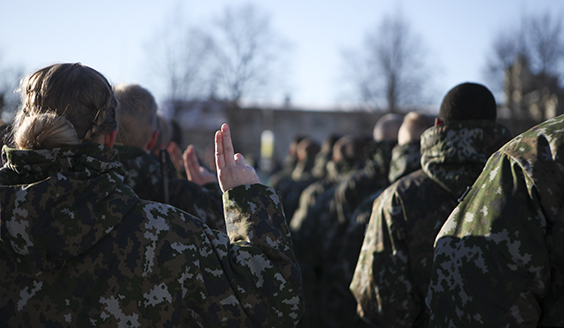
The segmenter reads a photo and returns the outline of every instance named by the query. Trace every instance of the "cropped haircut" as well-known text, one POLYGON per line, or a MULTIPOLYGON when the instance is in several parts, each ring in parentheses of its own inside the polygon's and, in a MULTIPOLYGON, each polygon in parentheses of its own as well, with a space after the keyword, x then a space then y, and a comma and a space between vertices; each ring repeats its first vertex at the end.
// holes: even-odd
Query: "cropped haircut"
POLYGON ((156 124, 159 131, 155 144, 150 151, 154 154, 158 156, 160 149, 168 147, 172 140, 172 126, 170 121, 166 118, 162 112, 157 111, 157 117, 156 115, 157 124, 156 124))
POLYGON ((63 63, 49 66, 41 69, 22 81, 19 91, 22 97, 22 104, 15 118, 13 126, 13 141, 19 149, 39 149, 66 146, 89 141, 95 141, 100 136, 111 132, 117 128, 117 123, 115 119, 117 104, 111 85, 105 77, 95 70, 80 63, 63 63))
POLYGON ((157 120, 157 104, 152 94, 146 89, 136 84, 123 84, 115 86, 115 94, 119 102, 119 106, 117 112, 117 119, 120 125, 120 129, 116 138, 116 142, 139 147, 144 149, 151 138, 154 131, 158 129, 157 120))
POLYGON ((496 120, 497 112, 497 106, 494 96, 488 88, 480 84, 467 82, 458 85, 451 89, 445 96, 440 107, 440 119, 445 123, 462 120, 496 120))
POLYGON ((410 112, 405 115, 403 122, 399 130, 398 135, 398 144, 401 145, 413 142, 419 141, 422 133, 429 128, 434 126, 435 120, 435 116, 423 113, 415 112, 410 112))
POLYGON ((319 152, 321 148, 318 142, 317 142, 313 139, 310 137, 306 137, 300 141, 296 147, 296 151, 297 157, 299 161, 303 161, 307 159, 308 158, 314 158, 319 152))
POLYGON ((367 153, 367 139, 360 136, 346 135, 336 141, 333 147, 333 160, 337 162, 341 162, 343 161, 351 163, 358 162, 366 159, 367 153))
POLYGON ((388 140, 397 140, 398 136, 398 132, 401 125, 403 121, 403 116, 398 114, 393 113, 389 113, 384 115, 379 119, 375 125, 373 132, 373 139, 377 142, 388 140))

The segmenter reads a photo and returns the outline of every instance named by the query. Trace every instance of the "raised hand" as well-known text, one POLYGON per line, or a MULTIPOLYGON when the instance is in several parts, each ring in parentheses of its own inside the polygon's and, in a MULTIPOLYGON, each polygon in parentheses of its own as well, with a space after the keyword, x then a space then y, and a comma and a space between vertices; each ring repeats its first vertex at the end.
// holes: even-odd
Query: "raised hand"
POLYGON ((215 150, 217 174, 220 186, 223 192, 240 185, 258 183, 259 179, 254 169, 250 166, 245 165, 245 161, 243 155, 239 153, 235 154, 234 153, 229 127, 227 124, 223 124, 220 130, 215 133, 215 150))
POLYGON ((183 155, 180 149, 176 143, 175 142, 171 142, 167 148, 167 150, 170 156, 172 162, 174 166, 177 171, 181 171, 184 166, 185 168, 185 164, 183 162, 183 155))
POLYGON ((200 166, 196 153, 193 146, 189 145, 185 152, 183 153, 182 157, 188 180, 202 186, 208 183, 213 183, 217 182, 216 174, 211 172, 204 167, 200 166))

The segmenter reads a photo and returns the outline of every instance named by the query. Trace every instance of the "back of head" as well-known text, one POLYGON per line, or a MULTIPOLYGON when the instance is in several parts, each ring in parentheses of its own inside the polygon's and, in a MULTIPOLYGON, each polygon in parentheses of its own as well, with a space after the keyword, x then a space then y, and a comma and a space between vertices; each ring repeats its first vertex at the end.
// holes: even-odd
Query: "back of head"
POLYGON ((22 106, 15 118, 13 136, 16 146, 21 149, 39 149, 72 145, 88 141, 96 141, 99 136, 112 132, 118 126, 115 118, 117 103, 110 84, 104 76, 95 70, 79 63, 65 63, 48 66, 34 73, 22 82, 20 89, 22 96, 22 106))
POLYGON ((440 109, 440 120, 445 123, 462 120, 496 120, 497 112, 497 107, 495 99, 490 90, 481 84, 471 83, 463 83, 456 86, 449 91, 443 99, 440 109))
POLYGON ((297 158, 299 162, 305 161, 309 159, 313 159, 317 154, 320 150, 320 145, 316 141, 309 137, 306 137, 299 142, 296 149, 297 158))
POLYGON ((136 146, 146 150, 147 145, 153 134, 157 129, 157 104, 152 94, 146 89, 136 84, 124 84, 116 86, 115 91, 116 97, 119 101, 119 105, 117 113, 117 119, 120 125, 120 129, 115 141, 128 145, 136 146))
POLYGON ((401 125, 403 121, 403 116, 398 114, 390 113, 381 117, 377 122, 374 128, 373 133, 373 139, 377 142, 388 140, 397 140, 398 136, 398 132, 401 125))
POLYGON ((288 148, 288 156, 292 158, 293 159, 297 158, 297 148, 299 143, 306 138, 307 138, 307 135, 303 134, 295 134, 292 138, 290 142, 290 144, 288 148))
POLYGON ((353 163, 360 162, 364 161, 367 157, 367 144, 366 139, 358 136, 347 135, 342 137, 336 141, 333 147, 333 155, 332 160, 335 162, 342 162, 353 163))
POLYGON ((433 116, 417 112, 411 112, 406 115, 398 133, 398 144, 401 145, 420 140, 420 137, 423 132, 434 125, 435 121, 435 117, 433 116))
POLYGON ((156 142, 151 151, 154 155, 158 155, 160 150, 160 149, 168 147, 172 140, 172 131, 171 122, 161 113, 157 111, 157 127, 159 131, 156 142))

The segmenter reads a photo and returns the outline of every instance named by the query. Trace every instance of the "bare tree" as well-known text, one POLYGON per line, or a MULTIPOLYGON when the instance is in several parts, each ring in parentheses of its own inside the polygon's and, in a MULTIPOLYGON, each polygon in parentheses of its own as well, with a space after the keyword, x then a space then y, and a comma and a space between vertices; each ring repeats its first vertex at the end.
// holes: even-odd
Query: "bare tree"
POLYGON ((547 13, 524 15, 517 24, 500 31, 493 40, 491 51, 488 55, 485 70, 485 75, 504 91, 506 104, 509 109, 513 119, 534 119, 540 122, 553 114, 556 95, 559 91, 564 61, 564 38, 561 20, 547 13))
POLYGON ((221 16, 215 20, 216 34, 216 50, 218 67, 215 72, 218 91, 227 99, 235 103, 239 102, 244 96, 256 95, 266 90, 281 74, 279 67, 283 47, 287 46, 287 42, 275 33, 271 26, 269 15, 254 5, 249 4, 238 7, 227 7, 221 16))
POLYGON ((494 84, 501 90, 503 87, 505 76, 505 72, 517 61, 519 57, 528 57, 527 50, 523 37, 523 33, 521 31, 517 33, 514 29, 501 30, 497 35, 496 35, 492 44, 492 48, 484 71, 486 78, 494 82, 494 84))
POLYGON ((236 7, 226 7, 222 15, 211 20, 211 25, 206 28, 204 23, 198 28, 186 24, 180 8, 175 8, 173 18, 167 20, 168 25, 157 33, 148 50, 155 73, 165 82, 169 100, 189 100, 213 97, 229 101, 236 105, 243 97, 256 95, 267 90, 281 77, 279 66, 283 47, 288 44, 275 33, 271 26, 270 17, 252 4, 236 7))
POLYGON ((368 32, 365 37, 364 45, 361 49, 343 51, 342 56, 345 67, 345 76, 361 100, 376 108, 385 106, 391 112, 397 111, 399 107, 416 103, 421 100, 423 96, 424 82, 431 77, 425 62, 426 52, 422 45, 421 38, 412 31, 408 21, 398 12, 395 16, 385 16, 382 22, 374 31, 368 32))
POLYGON ((213 91, 213 85, 212 72, 216 64, 214 59, 215 49, 215 43, 211 35, 198 28, 193 27, 186 24, 181 14, 183 9, 177 7, 165 26, 155 34, 154 39, 147 45, 147 51, 154 74, 165 86, 168 98, 173 101, 208 97, 213 91))
POLYGON ((19 104, 20 98, 16 93, 16 90, 19 86, 20 79, 23 77, 24 68, 20 65, 9 64, 4 61, 2 53, 0 51, 0 122, 2 122, 3 113, 7 113, 9 117, 16 111, 19 104))

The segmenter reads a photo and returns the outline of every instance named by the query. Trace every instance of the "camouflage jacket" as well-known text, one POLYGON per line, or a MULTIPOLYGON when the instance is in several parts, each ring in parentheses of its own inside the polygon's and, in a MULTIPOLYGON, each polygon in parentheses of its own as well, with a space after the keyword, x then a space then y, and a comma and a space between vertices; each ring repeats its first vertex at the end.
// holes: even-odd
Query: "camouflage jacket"
POLYGON ((327 176, 322 179, 311 184, 305 188, 300 197, 299 206, 295 212, 291 221, 290 226, 294 243, 296 256, 300 264, 304 285, 304 294, 306 301, 306 311, 299 326, 309 328, 322 327, 320 318, 318 294, 319 282, 319 270, 321 266, 323 238, 325 238, 330 223, 327 205, 330 201, 334 192, 335 184, 356 170, 356 165, 348 163, 337 165, 333 162, 329 162, 327 166, 327 176))
POLYGON ((502 126, 491 121, 461 121, 430 128, 421 137, 421 169, 397 181, 389 187, 375 200, 359 258, 350 288, 358 302, 358 312, 366 320, 377 326, 392 327, 425 327, 428 323, 428 313, 424 303, 431 272, 433 249, 432 244, 436 234, 464 192, 474 181, 481 171, 489 156, 509 139, 509 131, 502 126))
MULTIPOLYGON (((174 206, 187 212, 203 220, 210 228, 219 230, 225 232, 225 222, 223 216, 221 197, 221 192, 217 184, 210 184, 203 187, 186 179, 178 178, 169 178, 166 182, 168 189, 169 198, 167 204, 174 206)), ((163 197, 164 193, 163 175, 161 169, 161 165, 158 159, 139 148, 133 146, 115 145, 114 147, 119 153, 119 158, 125 169, 125 183, 131 187, 137 194, 142 199, 160 202, 165 202, 163 197)))
POLYGON ((431 326, 436 327, 564 327, 564 115, 543 123, 520 135, 508 143, 490 158, 484 170, 464 199, 452 213, 438 234, 435 243, 434 261, 427 302, 432 312, 431 326))
MULTIPOLYGON (((324 253, 335 253, 333 254, 324 254, 326 258, 321 276, 322 284, 320 301, 323 305, 324 311, 324 327, 353 327, 357 328, 369 326, 356 314, 356 301, 349 288, 364 236, 365 228, 369 220, 373 202, 383 189, 371 195, 360 204, 346 224, 333 225, 331 231, 327 231, 327 237, 324 241, 325 247, 324 253)), ((418 141, 402 145, 396 145, 392 151, 392 158, 390 165, 389 175, 392 182, 420 168, 420 143, 418 141)))
POLYGON ((126 327, 295 327, 303 310, 300 270, 293 254, 291 240, 276 191, 260 185, 239 186, 224 193, 223 198, 228 235, 211 229, 200 220, 177 208, 163 204, 139 199, 131 188, 123 183, 123 168, 117 157, 117 151, 98 144, 84 143, 76 146, 32 151, 4 148, 3 154, 6 164, 0 171, 0 322, 7 327, 126 327))
MULTIPOLYGON (((374 200, 382 193, 383 188, 368 197, 359 205, 352 215, 349 223, 344 232, 335 237, 340 240, 340 245, 337 252, 337 259, 335 264, 339 273, 335 275, 343 282, 343 293, 351 293, 348 288, 353 275, 364 237, 366 225, 368 224, 374 200)), ((417 142, 401 145, 396 145, 393 150, 390 166, 389 179, 393 182, 421 168, 420 143, 418 140, 417 142)))
POLYGON ((352 214, 358 205, 371 194, 389 185, 388 179, 393 148, 398 144, 396 140, 390 141, 388 140, 375 143, 376 150, 371 160, 364 169, 348 177, 342 182, 336 188, 331 211, 335 213, 337 220, 341 223, 348 222, 352 214))

